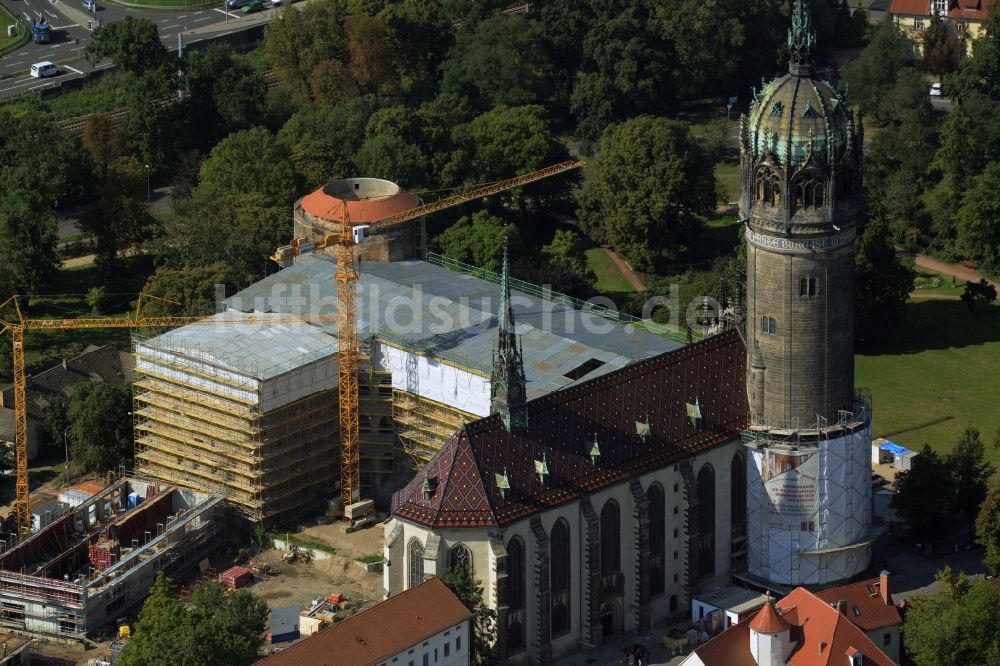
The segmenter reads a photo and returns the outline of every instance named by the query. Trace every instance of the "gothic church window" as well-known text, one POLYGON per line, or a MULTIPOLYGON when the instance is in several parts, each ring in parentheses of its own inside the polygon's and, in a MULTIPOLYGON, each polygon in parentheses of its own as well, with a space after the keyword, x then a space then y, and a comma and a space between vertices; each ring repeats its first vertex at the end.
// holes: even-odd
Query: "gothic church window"
POLYGON ((739 451, 732 457, 731 468, 731 511, 733 524, 746 522, 746 465, 744 456, 739 451))
POLYGON ((781 199, 780 185, 777 176, 769 170, 765 169, 758 172, 757 181, 757 200, 766 203, 774 205, 780 205, 781 199))
POLYGON ((823 180, 819 176, 811 175, 797 180, 794 187, 796 208, 810 208, 823 206, 825 186, 823 180))
POLYGON ((526 593, 525 546, 523 540, 515 536, 507 543, 508 595, 508 603, 509 611, 507 631, 507 640, 508 648, 512 653, 525 648, 525 623, 526 593))
POLYGON ((661 596, 665 591, 665 541, 666 537, 665 518, 665 501, 663 488, 659 484, 653 483, 647 491, 649 527, 649 547, 650 551, 649 564, 650 596, 661 596))
POLYGON ((553 526, 550 538, 551 543, 550 564, 551 608, 551 632, 554 637, 568 632, 570 627, 570 542, 569 527, 565 520, 561 519, 553 526))
POLYGON ((452 547, 449 552, 448 564, 449 568, 456 568, 461 567, 471 572, 473 571, 472 564, 472 553, 466 545, 459 543, 452 547))
POLYGON ((698 538, 696 544, 696 554, 698 565, 699 580, 713 575, 715 570, 715 483, 715 473, 711 465, 705 463, 699 472, 697 479, 697 493, 698 501, 697 518, 698 538))
POLYGON ((424 550, 418 539, 415 538, 410 540, 409 549, 409 565, 408 588, 418 585, 424 581, 424 567, 423 560, 424 550))
POLYGON ((613 500, 608 500, 604 505, 601 512, 600 525, 601 553, 601 569, 602 577, 618 573, 620 569, 620 514, 618 504, 613 500))

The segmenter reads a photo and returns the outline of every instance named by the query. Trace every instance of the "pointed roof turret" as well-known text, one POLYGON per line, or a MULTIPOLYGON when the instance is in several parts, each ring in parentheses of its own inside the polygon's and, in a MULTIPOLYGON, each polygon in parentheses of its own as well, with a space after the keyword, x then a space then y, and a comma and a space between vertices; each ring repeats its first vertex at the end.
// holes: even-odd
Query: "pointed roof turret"
POLYGON ((508 431, 527 426, 526 385, 521 349, 515 332, 516 326, 513 310, 510 289, 508 245, 504 236, 502 269, 500 284, 501 289, 498 320, 497 346, 494 352, 493 366, 491 378, 491 411, 496 414, 500 414, 508 431))
POLYGON ((749 628, 754 631, 771 634, 783 631, 790 627, 789 623, 777 612, 770 598, 757 613, 750 622, 749 628))

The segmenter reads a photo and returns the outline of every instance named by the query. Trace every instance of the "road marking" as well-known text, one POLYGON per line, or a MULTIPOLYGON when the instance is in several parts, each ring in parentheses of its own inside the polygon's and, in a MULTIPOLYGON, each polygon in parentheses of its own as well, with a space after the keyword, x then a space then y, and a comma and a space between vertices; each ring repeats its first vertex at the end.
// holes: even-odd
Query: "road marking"
POLYGON ((171 18, 167 18, 159 21, 157 22, 163 23, 167 21, 172 20, 171 18))
POLYGON ((27 63, 20 61, 18 62, 12 63, 4 65, 5 68, 22 67, 27 63))
POLYGON ((46 14, 47 14, 51 17, 56 18, 58 17, 58 15, 54 13, 47 10, 44 10, 46 14))
POLYGON ((76 73, 82 76, 85 74, 81 71, 67 65, 63 65, 61 66, 68 70, 76 73))
POLYGON ((29 22, 33 22, 33 19, 29 16, 27 12, 23 12, 22 14, 29 22))
POLYGON ((238 16, 222 10, 217 8, 213 8, 213 11, 226 15, 227 15, 233 18, 239 18, 238 16))
POLYGON ((181 25, 179 24, 175 24, 175 25, 169 26, 165 26, 164 25, 163 30, 168 30, 172 29, 177 28, 181 25))
POLYGON ((187 15, 181 15, 176 17, 178 19, 182 19, 187 17, 187 15))
POLYGON ((209 20, 211 20, 215 17, 209 16, 205 16, 205 17, 193 19, 193 22, 199 22, 209 20))
POLYGON ((59 26, 53 26, 52 30, 59 30, 68 29, 74 27, 79 27, 79 24, 69 24, 71 25, 59 26))

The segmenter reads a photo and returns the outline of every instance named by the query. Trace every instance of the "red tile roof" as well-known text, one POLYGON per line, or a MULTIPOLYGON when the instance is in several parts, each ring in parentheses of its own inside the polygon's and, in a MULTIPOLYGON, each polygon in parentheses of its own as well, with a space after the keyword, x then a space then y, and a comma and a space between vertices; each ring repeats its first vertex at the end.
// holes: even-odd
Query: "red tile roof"
MULTIPOLYGON (((961 19, 977 21, 981 21, 986 19, 992 0, 951 0, 949 5, 948 16, 954 19, 961 19)), ((888 11, 892 14, 931 17, 931 0, 892 0, 888 11)))
MULTIPOLYGON (((351 221, 356 224, 371 222, 421 206, 421 200, 415 195, 401 188, 396 194, 382 197, 347 201, 351 221)), ((341 220, 343 200, 327 194, 323 187, 301 198, 300 203, 302 210, 316 217, 327 220, 336 221, 341 220)))
POLYGON ((753 630, 764 633, 776 633, 789 628, 788 622, 781 617, 775 610, 772 602, 768 601, 757 613, 751 620, 749 626, 753 630))
POLYGON ((564 390, 558 391, 528 403, 529 423, 525 429, 508 432, 496 415, 466 425, 423 469, 429 479, 437 480, 437 488, 429 500, 423 500, 423 472, 393 497, 393 515, 432 527, 502 526, 650 470, 667 466, 732 439, 746 423, 748 412, 745 389, 745 348, 736 332, 729 332, 635 364, 564 390), (702 422, 695 426, 687 416, 686 404, 697 400, 701 408, 702 422), (534 462, 545 459, 549 472, 543 483, 537 475, 534 462), (497 487, 497 476, 506 473, 510 487, 504 495, 497 487), (588 455, 596 436, 601 455, 595 464, 588 455), (645 440, 637 434, 637 423, 649 423, 650 436, 645 440))
MULTIPOLYGON (((787 666, 830 666, 847 664, 847 655, 853 650, 861 652, 863 666, 894 666, 894 662, 857 626, 827 603, 801 586, 794 590, 775 605, 781 619, 790 625, 790 641, 793 646, 787 662, 787 666)), ((716 636, 694 651, 706 666, 756 666, 750 652, 750 632, 752 623, 745 622, 736 625, 716 636)))
POLYGON ((379 664, 389 658, 418 644, 439 633, 469 620, 472 615, 456 596, 437 578, 432 578, 334 625, 327 629, 258 662, 270 666, 328 666, 341 665, 362 666, 379 664))
POLYGON ((835 607, 840 600, 846 601, 848 618, 866 632, 884 627, 900 625, 902 620, 899 610, 892 602, 890 594, 888 604, 883 598, 880 588, 880 578, 871 579, 815 592, 816 596, 835 607))

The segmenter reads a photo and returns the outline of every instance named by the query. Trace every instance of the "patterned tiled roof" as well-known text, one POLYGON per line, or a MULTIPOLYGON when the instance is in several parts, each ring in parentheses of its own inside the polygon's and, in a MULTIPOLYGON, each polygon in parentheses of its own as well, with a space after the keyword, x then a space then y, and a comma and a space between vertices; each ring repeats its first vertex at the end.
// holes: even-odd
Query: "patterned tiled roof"
POLYGON ((393 515, 432 527, 465 527, 502 526, 650 470, 674 463, 732 439, 746 423, 748 412, 745 389, 746 350, 737 332, 730 332, 672 351, 530 402, 528 427, 508 433, 497 415, 465 425, 393 500, 393 515), (702 417, 696 425, 689 417, 687 405, 698 403, 702 417), (536 462, 544 461, 549 471, 543 481, 536 472, 536 462), (502 492, 497 481, 505 475, 510 488, 502 492), (425 476, 434 492, 424 500, 425 476), (595 461, 590 455, 596 438, 600 455, 595 461), (646 438, 637 433, 647 422, 650 430, 646 438))

